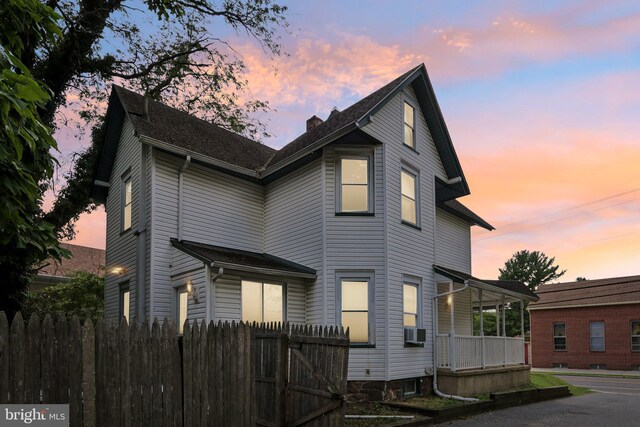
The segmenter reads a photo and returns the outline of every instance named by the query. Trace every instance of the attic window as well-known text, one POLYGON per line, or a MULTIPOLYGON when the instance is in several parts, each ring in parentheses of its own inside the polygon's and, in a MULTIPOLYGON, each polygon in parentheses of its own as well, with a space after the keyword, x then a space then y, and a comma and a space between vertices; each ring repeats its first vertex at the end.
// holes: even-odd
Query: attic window
POLYGON ((415 110, 413 106, 406 102, 404 102, 404 144, 413 149, 415 149, 415 110))
POLYGON ((122 180, 121 207, 121 216, 122 232, 129 230, 132 226, 132 181, 131 177, 130 172, 123 175, 122 180))

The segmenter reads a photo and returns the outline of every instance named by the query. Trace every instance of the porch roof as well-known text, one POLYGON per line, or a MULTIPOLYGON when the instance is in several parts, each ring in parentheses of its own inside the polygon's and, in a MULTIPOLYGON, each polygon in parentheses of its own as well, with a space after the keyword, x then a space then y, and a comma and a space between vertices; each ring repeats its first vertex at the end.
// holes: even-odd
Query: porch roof
POLYGON ((521 282, 513 280, 493 280, 479 279, 466 273, 458 271, 445 267, 434 265, 434 271, 458 283, 463 283, 467 280, 470 287, 481 289, 511 297, 531 301, 536 301, 539 299, 537 295, 521 282))
POLYGON ((213 267, 221 267, 226 269, 252 273, 286 277, 292 277, 306 279, 316 279, 316 270, 270 254, 253 252, 205 244, 196 242, 173 239, 171 239, 172 245, 176 248, 195 258, 200 260, 213 267))

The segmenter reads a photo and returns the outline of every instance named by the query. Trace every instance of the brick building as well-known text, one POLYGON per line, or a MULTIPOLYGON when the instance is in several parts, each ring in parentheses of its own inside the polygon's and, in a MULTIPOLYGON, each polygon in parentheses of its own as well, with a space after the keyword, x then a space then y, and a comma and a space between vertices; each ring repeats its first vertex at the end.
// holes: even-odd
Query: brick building
POLYGON ((583 369, 640 370, 640 276, 625 277, 545 285, 539 287, 536 291, 540 300, 529 305, 531 325, 532 366, 539 368, 563 367, 583 369))

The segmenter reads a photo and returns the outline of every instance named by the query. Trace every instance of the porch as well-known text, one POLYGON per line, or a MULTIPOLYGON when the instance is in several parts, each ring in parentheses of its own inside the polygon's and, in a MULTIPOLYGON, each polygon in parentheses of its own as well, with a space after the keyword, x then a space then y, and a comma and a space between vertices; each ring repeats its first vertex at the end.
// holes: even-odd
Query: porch
POLYGON ((437 280, 437 295, 435 299, 434 322, 436 330, 435 349, 435 361, 441 381, 440 386, 442 391, 458 394, 463 391, 465 395, 494 391, 502 387, 509 388, 529 383, 529 367, 525 365, 524 321, 524 302, 537 300, 537 296, 522 283, 514 281, 481 280, 467 274, 439 266, 434 266, 437 280), (514 328, 513 313, 509 334, 507 328, 507 309, 515 303, 519 304, 518 329, 514 328), (491 325, 485 325, 485 320, 490 320, 491 325))

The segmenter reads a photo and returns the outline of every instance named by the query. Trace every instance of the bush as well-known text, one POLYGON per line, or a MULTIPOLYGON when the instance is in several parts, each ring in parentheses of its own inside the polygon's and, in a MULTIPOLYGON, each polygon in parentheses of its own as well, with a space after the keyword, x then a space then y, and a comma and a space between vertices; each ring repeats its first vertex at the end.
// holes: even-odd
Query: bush
POLYGON ((81 321, 88 318, 95 322, 104 315, 104 279, 94 274, 85 272, 78 272, 72 275, 69 282, 51 285, 38 292, 27 292, 23 304, 23 314, 27 320, 34 312, 41 320, 47 313, 58 315, 63 315, 68 318, 77 316, 81 321))

